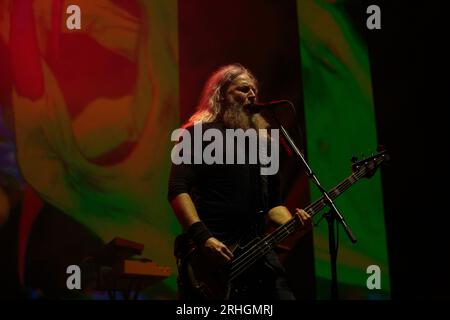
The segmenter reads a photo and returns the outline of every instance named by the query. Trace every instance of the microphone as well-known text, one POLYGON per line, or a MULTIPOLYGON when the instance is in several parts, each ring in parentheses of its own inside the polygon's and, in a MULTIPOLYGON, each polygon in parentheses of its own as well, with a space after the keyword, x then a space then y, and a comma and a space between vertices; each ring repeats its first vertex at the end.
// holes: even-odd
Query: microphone
POLYGON ((273 100, 275 101, 265 102, 261 102, 253 103, 247 106, 247 107, 250 111, 257 112, 263 109, 272 109, 276 107, 284 105, 288 105, 290 102, 287 100, 273 100))

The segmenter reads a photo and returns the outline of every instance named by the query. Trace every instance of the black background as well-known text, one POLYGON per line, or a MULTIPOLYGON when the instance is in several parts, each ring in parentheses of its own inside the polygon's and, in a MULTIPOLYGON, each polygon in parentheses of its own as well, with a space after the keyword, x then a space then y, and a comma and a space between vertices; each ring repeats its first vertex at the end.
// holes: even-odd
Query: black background
POLYGON ((392 295, 392 299, 436 299, 449 298, 450 275, 449 242, 449 212, 446 193, 448 188, 447 141, 446 130, 448 126, 446 112, 448 105, 447 90, 444 86, 448 82, 444 67, 448 58, 444 50, 446 40, 443 16, 444 10, 441 3, 435 1, 418 3, 406 1, 374 1, 382 8, 382 29, 373 31, 366 30, 365 35, 369 46, 378 134, 378 140, 392 153, 391 166, 382 170, 382 179, 388 240, 388 245, 392 295))

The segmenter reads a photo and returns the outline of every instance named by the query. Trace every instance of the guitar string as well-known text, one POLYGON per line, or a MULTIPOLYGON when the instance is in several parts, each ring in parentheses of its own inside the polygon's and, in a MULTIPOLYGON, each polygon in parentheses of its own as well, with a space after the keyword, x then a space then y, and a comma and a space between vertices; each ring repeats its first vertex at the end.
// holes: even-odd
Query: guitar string
MULTIPOLYGON (((268 238, 275 239, 275 244, 280 239, 282 239, 291 232, 296 230, 288 231, 297 223, 296 219, 292 219, 278 229, 273 233, 265 237, 241 255, 237 259, 231 269, 230 277, 230 281, 247 269, 247 267, 252 265, 254 261, 265 255, 271 248, 267 239, 268 238), (254 247, 263 247, 258 251, 254 251, 254 247), (253 251, 249 256, 249 252, 253 251), (251 261, 245 261, 249 259, 251 261), (244 261, 239 261, 243 259, 244 261)), ((366 166, 364 169, 355 174, 353 174, 345 180, 330 192, 332 197, 336 197, 348 188, 366 174, 366 166), (351 181, 352 176, 356 180, 351 181), (335 194, 338 190, 339 194, 335 194)), ((310 206, 306 207, 308 211, 312 207, 314 212, 313 211, 312 217, 325 206, 325 202, 323 198, 320 198, 310 206)), ((377 164, 378 165, 384 160, 382 155, 382 158, 377 164)), ((269 241, 273 243, 273 240, 269 241)))
MULTIPOLYGON (((273 233, 268 235, 259 241, 233 261, 232 266, 230 269, 229 281, 231 281, 247 269, 257 260, 265 255, 271 248, 269 242, 274 242, 270 240, 267 242, 267 238, 273 238, 277 244, 278 239, 282 239, 286 236, 296 230, 293 227, 298 223, 295 217, 285 224, 281 226, 273 233), (294 229, 291 231, 285 230, 287 229, 294 229), (257 247, 261 249, 256 250, 257 247)), ((346 179, 329 193, 333 197, 337 197, 342 192, 340 189, 344 188, 344 191, 366 174, 366 167, 355 174, 353 174, 346 179), (352 176, 356 180, 351 181, 352 176), (339 191, 337 195, 333 194, 339 191)), ((307 207, 305 211, 312 209, 313 213, 311 217, 313 217, 326 205, 323 197, 316 201, 311 205, 307 207)))
MULTIPOLYGON (((254 264, 253 263, 253 262, 264 256, 266 253, 270 251, 271 247, 267 245, 266 245, 256 251, 255 252, 254 250, 255 254, 253 254, 248 258, 252 258, 248 261, 242 262, 238 265, 238 269, 234 268, 230 275, 230 281, 232 280, 247 270, 247 268, 254 264)), ((296 229, 292 227, 295 225, 295 221, 292 221, 288 222, 289 226, 284 230, 280 232, 279 232, 274 236, 271 238, 274 239, 270 242, 276 242, 280 239, 282 239, 286 236, 291 233, 296 229), (292 231, 285 230, 288 229, 292 231)), ((261 247, 261 245, 257 245, 257 246, 261 247)))
MULTIPOLYGON (((275 244, 280 239, 282 239, 286 236, 296 230, 293 227, 298 223, 295 217, 285 224, 281 226, 273 233, 268 235, 261 240, 238 257, 232 264, 229 280, 232 280, 253 264, 253 262, 265 255, 271 248, 268 242, 274 242, 266 239, 271 238, 275 240, 275 244), (254 249, 259 247, 258 252, 254 249), (286 229, 294 229, 290 231, 286 229)), ((359 179, 358 174, 353 174, 337 187, 330 192, 331 196, 342 187, 346 189, 359 179), (357 179, 352 182, 350 180, 354 175, 357 179)), ((306 208, 308 210, 313 209, 313 213, 312 217, 316 215, 325 205, 324 199, 320 198, 310 206, 306 208)))
MULTIPOLYGON (((312 208, 312 211, 316 211, 322 209, 319 207, 321 207, 325 206, 325 202, 323 198, 321 198, 317 200, 312 204, 305 209, 306 211, 310 211, 312 208)), ((350 180, 351 177, 349 177, 337 187, 333 189, 330 193, 332 197, 334 197, 336 192, 336 190, 344 188, 345 189, 346 189, 353 184, 350 180)), ((265 238, 269 237, 274 234, 280 230, 283 230, 291 221, 295 222, 295 218, 285 224, 281 226, 273 233, 266 236, 266 237, 262 239, 257 243, 261 242, 265 242, 267 241, 265 238)), ((245 255, 246 253, 245 251, 243 254, 238 257, 235 261, 239 261, 241 257, 245 255)), ((256 243, 252 248, 248 249, 248 251, 252 250, 253 247, 257 245, 256 243)), ((317 212, 314 212, 313 215, 314 216, 317 212)))
MULTIPOLYGON (((294 218, 278 228, 274 233, 268 235, 259 241, 249 249, 238 257, 233 263, 230 274, 230 281, 247 269, 247 267, 252 265, 255 260, 260 258, 266 254, 266 252, 259 254, 253 248, 263 246, 263 249, 258 250, 261 252, 265 249, 267 252, 271 250, 267 240, 269 238, 275 239, 276 238, 282 239, 294 230, 290 231, 286 230, 287 228, 291 229, 296 224, 297 220, 294 218), (255 254, 256 253, 256 257, 252 258, 255 254), (249 252, 254 252, 250 255, 249 252), (251 260, 246 262, 247 259, 251 260)), ((366 167, 365 165, 362 171, 360 168, 359 172, 353 174, 336 187, 330 191, 331 197, 336 197, 364 176, 366 175, 366 167), (336 191, 340 191, 335 196, 336 191), (355 180, 351 181, 352 176, 355 180)), ((316 215, 326 204, 322 197, 306 208, 308 210, 313 209, 312 217, 316 215)), ((385 156, 381 155, 379 159, 374 159, 377 166, 381 164, 385 160, 385 156)))
POLYGON ((240 259, 233 264, 230 275, 230 280, 234 279, 237 276, 247 269, 247 267, 253 264, 253 262, 257 260, 266 254, 271 248, 271 244, 278 241, 278 239, 282 239, 286 236, 295 231, 294 227, 297 223, 296 218, 293 218, 280 228, 270 235, 270 240, 265 237, 249 249, 239 257, 240 259))
POLYGON ((231 275, 232 278, 246 270, 248 266, 252 265, 254 261, 255 261, 265 255, 271 249, 274 244, 283 239, 288 235, 294 232, 298 223, 298 222, 295 218, 285 225, 279 230, 273 234, 271 236, 268 240, 264 240, 252 247, 250 254, 245 255, 244 259, 242 259, 236 263, 233 267, 231 275))

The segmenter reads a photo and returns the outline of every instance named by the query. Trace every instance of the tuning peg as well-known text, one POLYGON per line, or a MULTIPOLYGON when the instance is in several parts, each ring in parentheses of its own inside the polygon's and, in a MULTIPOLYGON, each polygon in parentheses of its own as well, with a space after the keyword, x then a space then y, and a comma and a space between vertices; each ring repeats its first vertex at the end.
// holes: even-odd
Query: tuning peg
POLYGON ((359 159, 355 156, 352 156, 351 161, 352 163, 356 163, 358 160, 359 159))

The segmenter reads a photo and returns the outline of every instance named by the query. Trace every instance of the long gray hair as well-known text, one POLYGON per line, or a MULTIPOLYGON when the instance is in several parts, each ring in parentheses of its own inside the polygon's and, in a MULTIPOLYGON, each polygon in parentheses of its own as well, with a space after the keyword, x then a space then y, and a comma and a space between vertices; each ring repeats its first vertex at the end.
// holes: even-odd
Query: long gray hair
POLYGON ((224 95, 229 86, 234 79, 242 74, 247 74, 254 82, 257 87, 257 80, 249 70, 239 64, 231 64, 222 67, 212 74, 204 86, 200 100, 196 111, 183 126, 183 128, 187 128, 197 122, 202 122, 206 123, 215 121, 222 111, 222 100, 224 99, 224 95))

